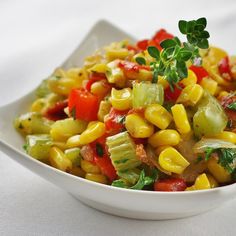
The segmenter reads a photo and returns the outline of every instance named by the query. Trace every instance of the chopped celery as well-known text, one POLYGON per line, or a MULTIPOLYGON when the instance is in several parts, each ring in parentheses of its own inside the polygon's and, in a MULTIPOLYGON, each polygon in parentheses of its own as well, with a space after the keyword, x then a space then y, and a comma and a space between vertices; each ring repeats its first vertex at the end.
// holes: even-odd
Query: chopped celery
POLYGON ((44 79, 38 87, 37 86, 36 92, 36 96, 40 98, 46 97, 47 95, 51 93, 51 92, 48 86, 48 81, 46 78, 45 81, 44 79))
POLYGON ((70 159, 74 167, 75 166, 80 166, 81 158, 82 158, 80 154, 80 148, 74 147, 76 148, 72 148, 65 150, 65 156, 69 159, 70 159))
POLYGON ((126 180, 131 184, 133 185, 138 181, 140 173, 140 170, 136 168, 135 169, 124 171, 118 171, 118 176, 126 180))
POLYGON ((205 91, 203 98, 199 101, 198 108, 197 112, 194 114, 193 118, 193 122, 194 134, 198 137, 205 136, 209 136, 217 134, 221 132, 225 129, 228 120, 226 115, 223 109, 216 99, 212 96, 212 95, 205 91))
POLYGON ((109 151, 112 163, 115 168, 117 172, 122 171, 126 171, 134 168, 140 165, 141 163, 139 159, 138 159, 136 155, 135 144, 127 132, 127 131, 120 133, 113 136, 108 137, 106 143, 108 147, 108 151, 109 151))
POLYGON ((23 146, 25 147, 27 154, 28 154, 36 159, 41 161, 45 161, 47 160, 49 156, 49 152, 50 148, 52 145, 53 144, 50 136, 45 134, 40 134, 38 135, 27 135, 26 138, 26 145, 23 146))
POLYGON ((43 117, 42 116, 40 113, 34 112, 31 112, 24 114, 15 119, 14 124, 15 128, 20 132, 23 134, 27 135, 28 134, 47 134, 50 132, 51 126, 53 123, 53 122, 43 117))
POLYGON ((136 108, 145 107, 150 104, 158 104, 162 105, 164 100, 164 93, 163 86, 159 84, 156 84, 148 82, 141 82, 139 83, 135 83, 133 86, 133 96, 132 100, 133 108, 136 108))

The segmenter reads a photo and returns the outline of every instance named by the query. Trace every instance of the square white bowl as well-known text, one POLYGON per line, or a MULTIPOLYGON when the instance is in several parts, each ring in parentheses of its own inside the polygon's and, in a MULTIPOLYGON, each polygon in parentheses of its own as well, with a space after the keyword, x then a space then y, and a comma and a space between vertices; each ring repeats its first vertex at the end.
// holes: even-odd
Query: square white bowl
MULTIPOLYGON (((20 134, 13 128, 13 121, 18 115, 27 111, 34 98, 34 92, 32 92, 22 98, 10 104, 0 107, 0 149, 11 158, 38 175, 60 187, 84 203, 99 210, 115 215, 139 219, 173 219, 196 215, 214 208, 231 199, 236 195, 236 184, 210 190, 206 190, 189 192, 157 192, 132 190, 117 188, 89 181, 85 179, 71 175, 44 164, 25 154, 22 147, 24 140, 20 134)), ((61 66, 66 69, 74 66, 78 66, 82 65, 84 57, 90 55, 97 49, 114 41, 119 41, 123 39, 130 39, 130 41, 134 41, 133 37, 106 21, 101 20, 94 26, 70 57, 61 66)))

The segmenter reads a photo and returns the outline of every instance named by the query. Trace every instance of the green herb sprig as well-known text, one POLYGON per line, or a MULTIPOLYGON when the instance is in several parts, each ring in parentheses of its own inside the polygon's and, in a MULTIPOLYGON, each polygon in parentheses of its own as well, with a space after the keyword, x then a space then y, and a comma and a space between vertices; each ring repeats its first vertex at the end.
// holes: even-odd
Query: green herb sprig
MULTIPOLYGON (((206 18, 198 18, 200 19, 188 21, 180 20, 178 25, 179 29, 182 34, 186 35, 187 41, 182 43, 177 36, 172 39, 167 39, 161 42, 160 45, 163 48, 160 52, 155 46, 151 46, 147 49, 150 56, 156 60, 152 62, 151 61, 150 66, 153 72, 153 77, 152 82, 157 84, 158 76, 163 76, 169 83, 172 90, 177 83, 188 76, 188 72, 186 62, 190 60, 195 65, 201 65, 201 58, 199 54, 199 48, 206 49, 209 47, 208 38, 210 37, 209 33, 205 30, 207 23, 206 18)), ((145 58, 137 58, 137 62, 140 64, 146 64, 145 58)))

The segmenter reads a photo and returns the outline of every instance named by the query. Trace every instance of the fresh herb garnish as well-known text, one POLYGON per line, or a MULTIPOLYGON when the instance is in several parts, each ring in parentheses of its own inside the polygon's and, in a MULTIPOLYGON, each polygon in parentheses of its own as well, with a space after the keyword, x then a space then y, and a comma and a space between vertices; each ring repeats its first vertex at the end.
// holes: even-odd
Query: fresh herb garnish
POLYGON ((136 61, 139 65, 146 65, 146 60, 142 57, 138 57, 135 59, 136 61))
POLYGON ((205 159, 206 161, 210 159, 212 153, 216 153, 218 156, 218 162, 225 170, 231 174, 235 172, 233 171, 236 171, 236 165, 234 165, 234 168, 232 164, 234 164, 236 160, 236 149, 230 148, 220 148, 216 149, 208 147, 205 151, 205 159))
POLYGON ((123 116, 118 116, 117 118, 117 122, 121 124, 124 124, 125 122, 125 117, 126 119, 125 115, 123 116))
POLYGON ((226 107, 232 110, 236 110, 236 102, 234 102, 230 104, 226 107))
POLYGON ((209 147, 207 147, 205 151, 205 159, 207 162, 210 158, 212 153, 216 151, 216 149, 209 147))
POLYGON ((223 149, 219 149, 219 161, 218 161, 221 166, 225 168, 228 172, 232 174, 235 170, 236 169, 232 167, 232 165, 236 159, 236 150, 234 149, 229 149, 223 148, 225 149, 221 148, 223 149))
POLYGON ((147 48, 149 55, 155 59, 155 61, 150 63, 150 66, 153 72, 153 78, 152 82, 156 83, 158 79, 158 76, 163 76, 169 83, 172 90, 177 83, 188 76, 188 72, 186 63, 189 59, 195 65, 201 65, 201 58, 199 54, 199 48, 205 49, 209 47, 208 39, 210 35, 205 29, 207 24, 206 18, 199 18, 198 20, 186 21, 183 20, 179 21, 179 26, 180 32, 187 36, 187 42, 181 43, 178 37, 174 37, 173 39, 167 39, 161 42, 161 47, 163 48, 160 52, 154 45, 147 48))
POLYGON ((144 170, 142 170, 140 174, 139 178, 136 184, 131 187, 129 187, 125 181, 126 180, 121 179, 113 181, 112 186, 123 188, 135 189, 136 190, 141 190, 146 186, 154 183, 158 176, 158 172, 157 170, 153 171, 151 176, 146 176, 144 170))
POLYGON ((103 157, 104 153, 104 151, 102 145, 100 143, 96 143, 96 153, 99 157, 103 157))

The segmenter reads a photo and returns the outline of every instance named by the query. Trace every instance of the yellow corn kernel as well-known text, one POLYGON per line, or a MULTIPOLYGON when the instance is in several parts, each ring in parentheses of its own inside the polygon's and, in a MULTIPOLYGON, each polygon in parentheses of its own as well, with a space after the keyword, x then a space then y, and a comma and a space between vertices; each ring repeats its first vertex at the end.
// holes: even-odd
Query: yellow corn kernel
POLYGON ((80 142, 81 145, 85 145, 90 143, 94 141, 100 137, 104 135, 105 131, 105 126, 103 122, 95 121, 89 123, 87 129, 81 134, 79 138, 80 142))
POLYGON ((185 191, 201 190, 210 189, 211 187, 211 185, 209 180, 206 174, 204 173, 200 175, 196 178, 194 185, 191 186, 185 189, 185 191))
POLYGON ((195 73, 191 70, 188 70, 188 77, 181 80, 181 85, 182 83, 185 87, 189 85, 193 85, 197 83, 197 77, 195 73))
POLYGON ((206 174, 208 179, 210 183, 211 188, 215 188, 219 186, 218 182, 217 182, 213 176, 209 174, 206 174))
POLYGON ((147 70, 143 69, 140 69, 138 73, 137 74, 136 78, 134 78, 140 81, 151 81, 153 77, 153 75, 152 71, 147 70))
POLYGON ((210 137, 222 140, 236 144, 236 133, 228 131, 224 131, 216 135, 210 137))
POLYGON ((101 73, 105 73, 107 70, 108 69, 106 64, 98 63, 100 64, 96 64, 89 69, 88 71, 93 72, 101 73))
POLYGON ((53 145, 64 151, 65 150, 67 149, 67 146, 65 142, 55 141, 54 140, 53 145))
POLYGON ((161 84, 165 90, 168 86, 169 88, 169 84, 167 80, 165 79, 163 78, 165 77, 159 76, 158 79, 158 84, 161 84))
POLYGON ((215 94, 217 90, 218 83, 214 80, 208 77, 204 77, 200 83, 201 86, 210 93, 210 94, 215 95, 215 94))
POLYGON ((77 88, 79 87, 75 80, 67 77, 55 78, 57 77, 50 77, 48 80, 48 85, 51 91, 57 94, 65 96, 68 96, 72 88, 77 88))
POLYGON ((75 135, 71 137, 67 140, 66 144, 67 148, 71 148, 75 147, 82 146, 82 145, 80 141, 80 135, 75 135))
POLYGON ((98 96, 102 96, 102 97, 106 95, 109 92, 110 88, 105 82, 106 81, 101 80, 101 81, 94 82, 91 86, 91 90, 90 88, 91 93, 92 93, 98 96))
POLYGON ((170 113, 162 106, 158 104, 152 104, 147 107, 145 111, 145 117, 148 121, 156 126, 161 129, 166 129, 169 125, 172 120, 172 117, 170 113))
POLYGON ((153 147, 164 146, 173 146, 177 145, 180 141, 180 137, 179 133, 175 130, 171 129, 165 129, 167 130, 162 130, 157 132, 154 134, 148 139, 148 143, 152 145, 153 147))
POLYGON ((215 47, 210 46, 209 50, 208 48, 207 56, 203 57, 203 60, 208 62, 211 65, 218 65, 218 63, 219 63, 221 59, 225 58, 227 55, 226 51, 223 50, 223 49, 215 47))
POLYGON ((176 127, 180 134, 186 134, 190 132, 191 131, 191 127, 189 122, 188 119, 187 114, 185 108, 182 104, 177 104, 173 106, 172 105, 171 109, 173 117, 176 127))
POLYGON ((226 91, 221 91, 218 96, 217 98, 220 99, 224 97, 229 95, 230 94, 226 91))
POLYGON ((83 80, 84 81, 88 79, 88 73, 86 69, 84 68, 73 68, 69 69, 66 73, 67 77, 68 77, 76 81, 76 85, 78 85, 75 87, 81 88, 83 84, 83 80))
POLYGON ((88 173, 85 175, 85 179, 95 182, 105 184, 109 183, 108 182, 106 176, 105 176, 101 174, 96 174, 88 173))
POLYGON ((109 112, 111 108, 111 105, 109 101, 101 101, 99 106, 98 115, 97 113, 98 119, 99 121, 104 122, 104 118, 109 112))
POLYGON ((66 172, 70 172, 72 168, 72 162, 67 158, 66 157, 64 153, 59 148, 55 147, 51 147, 50 149, 49 156, 49 161, 52 166, 58 169, 66 172))
POLYGON ((82 170, 86 172, 87 173, 99 174, 100 172, 100 168, 96 165, 86 160, 81 160, 81 166, 82 170))
POLYGON ((72 167, 72 170, 69 172, 73 175, 78 176, 84 178, 86 174, 86 172, 79 167, 72 167))
POLYGON ((126 110, 130 108, 131 108, 132 104, 132 95, 131 90, 130 88, 126 88, 119 90, 114 89, 116 88, 112 88, 111 95, 111 103, 114 108, 118 110, 126 110))
POLYGON ((187 106, 195 106, 199 100, 200 100, 203 95, 204 90, 203 89, 199 84, 195 84, 193 85, 189 85, 184 88, 181 93, 177 100, 177 103, 182 103, 187 106))
POLYGON ((124 87, 126 83, 126 79, 122 70, 118 66, 119 60, 115 60, 107 64, 107 67, 106 76, 109 83, 113 83, 117 86, 122 88, 123 87, 124 87))
POLYGON ((54 141, 65 141, 70 137, 76 134, 80 134, 81 133, 86 129, 87 124, 88 123, 82 120, 75 120, 72 118, 66 118, 68 119, 60 120, 56 121, 51 127, 51 129, 50 134, 54 141))
POLYGON ((182 174, 186 167, 190 164, 177 150, 172 147, 169 147, 165 149, 160 153, 158 161, 160 165, 164 170, 169 171, 173 173, 180 174, 182 174))
POLYGON ((209 171, 219 184, 220 183, 226 183, 231 181, 231 174, 224 169, 218 162, 216 158, 213 157, 208 161, 207 166, 209 171))
POLYGON ((160 146, 155 149, 155 153, 158 157, 162 151, 171 146, 160 146))
POLYGON ((47 103, 48 102, 44 99, 46 98, 40 98, 36 100, 35 100, 31 106, 31 112, 42 112, 45 107, 46 107, 47 103))
POLYGON ((194 185, 196 190, 210 189, 211 188, 210 183, 205 173, 204 173, 200 175, 199 175, 196 180, 194 185))
POLYGON ((129 50, 125 48, 122 48, 118 49, 107 49, 106 52, 106 58, 109 60, 107 61, 111 61, 117 59, 125 59, 129 54, 129 50))
POLYGON ((53 76, 60 77, 66 77, 66 71, 64 69, 60 68, 56 68, 54 72, 53 71, 53 76))
POLYGON ((127 115, 125 121, 125 126, 127 130, 131 135, 132 136, 136 138, 146 138, 150 137, 153 133, 154 132, 154 128, 152 124, 150 124, 144 119, 140 116, 136 114, 129 114, 131 115, 127 115))

